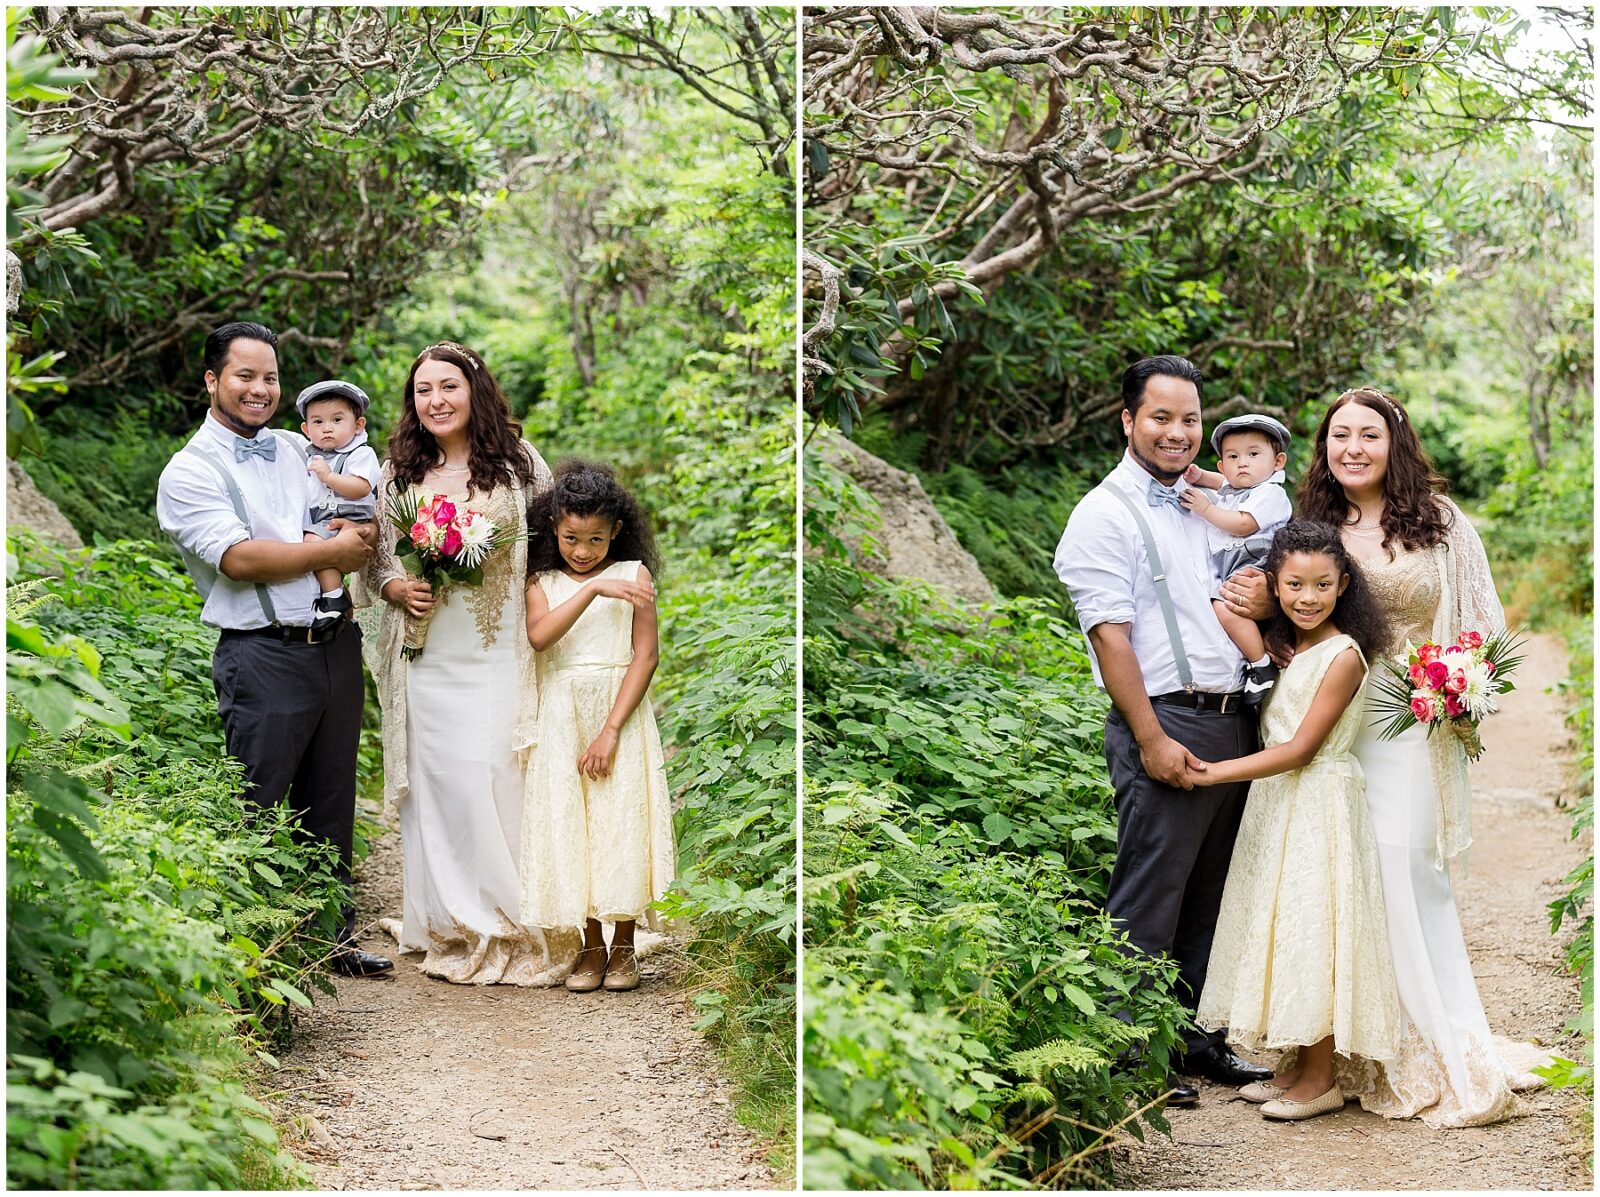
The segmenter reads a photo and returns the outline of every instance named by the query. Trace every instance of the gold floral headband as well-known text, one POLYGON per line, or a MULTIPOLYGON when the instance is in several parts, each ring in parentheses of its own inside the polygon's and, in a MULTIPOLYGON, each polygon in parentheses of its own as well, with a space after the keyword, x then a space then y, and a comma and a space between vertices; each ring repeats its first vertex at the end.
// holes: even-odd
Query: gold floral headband
POLYGON ((1407 421, 1403 411, 1395 400, 1377 387, 1368 385, 1345 392, 1340 398, 1363 396, 1380 398, 1388 407, 1398 422, 1403 424, 1407 421))
POLYGON ((434 350, 447 349, 459 354, 467 359, 475 367, 481 370, 485 368, 479 358, 470 350, 458 343, 451 341, 441 341, 427 347, 416 356, 418 361, 434 350))

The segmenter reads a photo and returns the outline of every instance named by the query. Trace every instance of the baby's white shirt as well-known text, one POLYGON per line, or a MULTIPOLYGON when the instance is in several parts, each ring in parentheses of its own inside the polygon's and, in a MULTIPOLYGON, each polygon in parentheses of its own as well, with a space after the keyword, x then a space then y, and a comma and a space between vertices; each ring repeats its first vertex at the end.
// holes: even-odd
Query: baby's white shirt
POLYGON ((1234 535, 1207 522, 1208 547, 1212 553, 1235 546, 1252 537, 1272 534, 1292 518, 1292 506, 1284 486, 1285 474, 1281 469, 1273 473, 1267 480, 1247 489, 1240 490, 1229 486, 1220 491, 1205 491, 1222 510, 1248 513, 1256 519, 1259 528, 1248 537, 1234 535))
MULTIPOLYGON (((374 450, 367 444, 367 433, 363 430, 333 452, 348 455, 342 475, 357 476, 366 480, 370 487, 368 498, 376 497, 382 478, 381 465, 374 450)), ((324 482, 308 470, 308 506, 318 509, 327 509, 349 501, 338 495, 324 482)))

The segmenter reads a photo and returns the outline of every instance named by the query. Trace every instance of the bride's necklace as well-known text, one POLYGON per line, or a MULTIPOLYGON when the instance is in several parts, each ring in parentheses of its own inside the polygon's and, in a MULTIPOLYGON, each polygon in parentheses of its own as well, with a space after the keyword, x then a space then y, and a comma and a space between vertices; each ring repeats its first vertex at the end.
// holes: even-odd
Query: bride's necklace
POLYGON ((432 469, 437 472, 444 473, 458 473, 467 471, 470 467, 470 461, 465 464, 454 466, 442 463, 435 465, 432 469))

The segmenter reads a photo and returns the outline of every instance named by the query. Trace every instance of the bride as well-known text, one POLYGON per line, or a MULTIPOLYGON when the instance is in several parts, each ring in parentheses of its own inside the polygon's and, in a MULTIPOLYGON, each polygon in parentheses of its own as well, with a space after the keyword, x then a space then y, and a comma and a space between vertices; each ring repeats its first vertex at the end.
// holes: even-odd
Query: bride
MULTIPOLYGON (((1341 1087, 1361 1094, 1363 1107, 1390 1118, 1420 1117, 1428 1125, 1458 1127, 1496 1122, 1517 1111, 1513 1092, 1543 1083, 1529 1071, 1546 1059, 1537 1049, 1492 1036, 1473 978, 1446 861, 1463 855, 1471 842, 1466 748, 1447 728, 1430 736, 1420 725, 1392 740, 1381 740, 1371 718, 1352 746, 1366 779, 1368 803, 1379 849, 1381 879, 1398 992, 1406 1017, 1398 1060, 1388 1066, 1362 1061, 1363 1075, 1340 1076, 1341 1087)), ((1435 473, 1400 402, 1372 386, 1340 394, 1325 415, 1298 499, 1297 517, 1335 525, 1390 622, 1389 655, 1411 642, 1453 643, 1463 630, 1490 635, 1506 625, 1480 539, 1467 518, 1441 492, 1445 480, 1435 473)), ((1223 588, 1234 609, 1261 619, 1270 609, 1264 578, 1258 574, 1234 579, 1223 588)), ((1367 682, 1369 709, 1374 709, 1377 663, 1367 682)))
POLYGON ((394 533, 386 532, 364 577, 366 588, 386 601, 373 669, 380 688, 386 803, 399 806, 404 862, 404 905, 399 940, 402 950, 424 952, 423 972, 462 984, 554 985, 570 971, 579 947, 576 930, 547 931, 518 922, 521 888, 519 870, 525 756, 533 740, 537 705, 532 656, 525 629, 526 514, 531 496, 551 484, 551 473, 540 455, 522 439, 499 387, 476 353, 447 341, 422 351, 407 378, 403 410, 390 440, 380 493, 387 500, 412 487, 462 502, 518 535, 486 558, 481 586, 451 585, 436 595, 424 580, 408 575, 393 553, 394 533))

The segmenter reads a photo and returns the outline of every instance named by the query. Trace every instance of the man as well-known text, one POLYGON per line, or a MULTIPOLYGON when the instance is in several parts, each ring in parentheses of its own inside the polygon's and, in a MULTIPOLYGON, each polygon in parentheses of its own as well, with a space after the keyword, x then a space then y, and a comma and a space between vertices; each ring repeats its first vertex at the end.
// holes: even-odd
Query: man
MULTIPOLYGON (((156 509, 161 529, 175 542, 204 601, 202 621, 221 630, 213 661, 213 675, 228 751, 245 766, 247 800, 260 809, 291 801, 304 839, 335 846, 340 878, 349 886, 355 810, 356 755, 364 701, 359 629, 346 617, 313 627, 316 568, 356 571, 371 557, 376 525, 345 525, 332 538, 304 544, 302 529, 309 487, 302 438, 268 427, 280 400, 274 332, 259 323, 230 323, 213 330, 204 344, 204 379, 211 406, 202 426, 162 471, 156 509)), ((364 976, 391 971, 390 960, 362 951, 355 943, 355 907, 348 901, 332 967, 345 975, 364 976)))
MULTIPOLYGON (((1185 512, 1179 498, 1182 475, 1198 453, 1202 434, 1199 371, 1181 356, 1159 356, 1138 361, 1123 374, 1121 419, 1128 450, 1113 472, 1075 507, 1055 554, 1054 568, 1068 590, 1089 641, 1094 675, 1114 703, 1105 723, 1105 753, 1116 795, 1118 839, 1107 910, 1140 950, 1173 958, 1179 966, 1178 996, 1192 1014, 1203 986, 1220 901, 1248 784, 1206 786, 1203 762, 1241 756, 1257 749, 1256 715, 1242 701, 1242 658, 1211 610, 1207 524, 1185 512)), ((1271 1071, 1248 1064, 1227 1050, 1224 1032, 1188 1031, 1180 1071, 1235 1086, 1270 1078, 1271 1071)), ((1199 1095, 1194 1087, 1174 1080, 1170 1104, 1192 1104, 1199 1095)))

